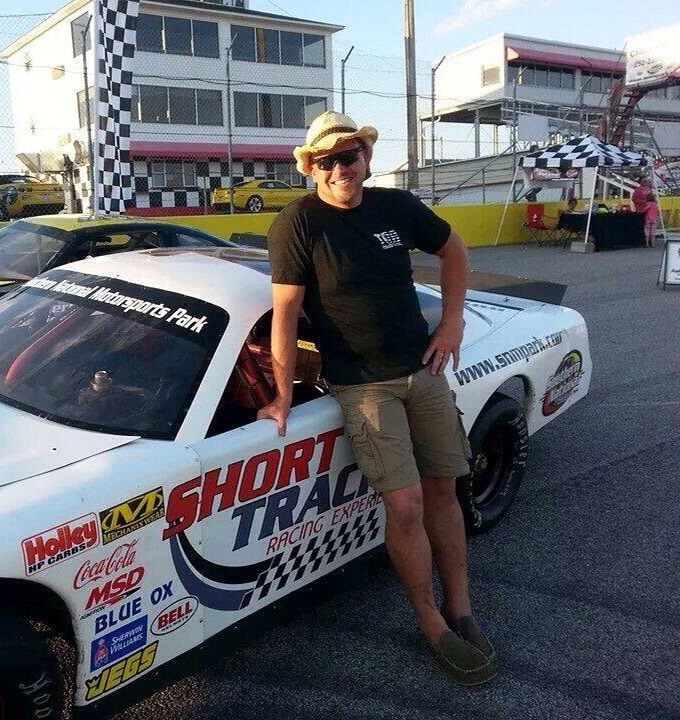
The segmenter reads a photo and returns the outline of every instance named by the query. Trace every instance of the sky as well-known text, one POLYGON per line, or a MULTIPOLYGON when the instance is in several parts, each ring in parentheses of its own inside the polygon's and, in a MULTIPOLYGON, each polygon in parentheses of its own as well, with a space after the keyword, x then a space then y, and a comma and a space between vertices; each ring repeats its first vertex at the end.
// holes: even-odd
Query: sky
MULTIPOLYGON (((574 43, 621 49, 627 36, 680 22, 680 9, 670 0, 646 0, 644 6, 637 0, 620 0, 614 4, 589 0, 491 0, 414 0, 418 91, 425 95, 429 93, 429 68, 443 56, 485 38, 504 32, 574 43)), ((358 90, 383 90, 389 94, 403 93, 403 0, 344 0, 340 3, 315 0, 251 0, 250 9, 282 15, 288 15, 341 25, 346 28, 333 36, 335 67, 352 45, 356 48, 347 64, 347 111, 360 123, 381 124, 383 168, 395 167, 405 160, 405 102, 396 98, 377 99, 358 90)), ((3 47, 31 26, 33 19, 15 16, 52 12, 66 3, 53 0, 0 0, 0 43, 3 47)), ((459 128, 442 139, 438 152, 446 157, 464 157, 472 154, 471 128, 459 128)), ((0 67, 0 166, 9 131, 7 87, 0 67)), ((483 142, 491 136, 483 132, 483 142)))

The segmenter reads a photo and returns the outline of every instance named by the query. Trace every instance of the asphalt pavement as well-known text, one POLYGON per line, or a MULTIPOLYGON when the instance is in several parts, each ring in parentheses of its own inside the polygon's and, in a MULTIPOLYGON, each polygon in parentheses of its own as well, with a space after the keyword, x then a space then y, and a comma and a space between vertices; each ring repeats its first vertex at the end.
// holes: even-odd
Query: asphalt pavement
POLYGON ((636 248, 582 255, 554 248, 508 246, 470 250, 472 268, 568 284, 564 304, 580 311, 588 323, 594 367, 591 389, 586 399, 531 438, 527 475, 510 514, 488 535, 472 539, 469 545, 471 588, 475 612, 497 648, 502 672, 491 684, 472 691, 458 688, 425 654, 409 608, 382 550, 275 607, 252 625, 189 654, 149 681, 163 688, 133 687, 124 691, 126 708, 98 712, 98 718, 173 720, 337 720, 454 720, 518 719, 563 720, 669 720, 680 717, 680 473, 678 458, 680 416, 680 287, 663 291, 655 285, 662 249, 636 248))

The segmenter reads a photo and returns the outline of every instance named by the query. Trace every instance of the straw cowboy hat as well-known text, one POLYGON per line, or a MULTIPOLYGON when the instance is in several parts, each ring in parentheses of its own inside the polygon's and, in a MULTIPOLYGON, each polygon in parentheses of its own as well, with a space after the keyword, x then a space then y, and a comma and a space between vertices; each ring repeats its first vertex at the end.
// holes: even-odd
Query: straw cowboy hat
POLYGON ((359 129, 357 125, 349 116, 333 111, 326 111, 313 120, 309 128, 305 140, 305 144, 294 148, 293 154, 297 162, 297 171, 304 175, 311 175, 311 155, 315 153, 330 151, 340 142, 356 138, 362 140, 366 149, 366 159, 370 162, 373 146, 378 137, 378 132, 373 126, 364 126, 359 129))

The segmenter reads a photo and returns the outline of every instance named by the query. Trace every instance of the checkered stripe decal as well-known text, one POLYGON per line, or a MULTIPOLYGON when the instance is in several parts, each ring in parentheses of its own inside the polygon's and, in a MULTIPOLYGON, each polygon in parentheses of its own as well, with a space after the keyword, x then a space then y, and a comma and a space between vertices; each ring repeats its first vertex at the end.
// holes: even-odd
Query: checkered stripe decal
POLYGON ((545 149, 531 153, 523 157, 519 164, 526 168, 575 168, 609 166, 613 167, 628 166, 641 166, 649 164, 647 158, 631 151, 625 151, 613 145, 606 144, 592 136, 586 135, 569 140, 563 144, 551 146, 545 149))
POLYGON ((95 0, 95 10, 97 22, 96 64, 97 110, 97 181, 96 185, 97 213, 117 215, 125 211, 126 203, 132 199, 132 188, 130 156, 131 97, 132 91, 132 67, 136 43, 136 32, 139 9, 139 0, 95 0))
POLYGON ((341 524, 336 528, 329 529, 325 533, 310 538, 307 542, 296 545, 286 557, 282 554, 274 559, 272 566, 258 577, 255 588, 244 596, 241 608, 247 607, 253 600, 257 601, 265 598, 272 592, 282 590, 288 583, 300 580, 304 575, 316 572, 324 565, 332 564, 337 558, 346 556, 351 550, 361 548, 364 544, 374 541, 380 530, 377 509, 373 509, 341 524))

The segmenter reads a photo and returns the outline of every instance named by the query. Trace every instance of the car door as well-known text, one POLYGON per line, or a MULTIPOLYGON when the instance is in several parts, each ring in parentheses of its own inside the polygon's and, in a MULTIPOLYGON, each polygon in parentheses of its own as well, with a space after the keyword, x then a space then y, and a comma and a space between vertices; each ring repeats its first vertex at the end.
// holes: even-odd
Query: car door
MULTIPOLYGON (((243 373, 243 349, 219 406, 209 436, 192 445, 200 460, 201 477, 174 489, 168 503, 168 531, 176 535, 181 551, 176 559, 177 571, 187 591, 203 604, 205 633, 207 637, 339 566, 381 542, 384 522, 380 497, 372 491, 357 467, 344 434, 341 408, 333 398, 320 392, 305 394, 301 379, 296 385, 297 400, 291 412, 285 437, 280 437, 272 420, 256 420, 257 405, 243 387, 254 379, 243 373), (181 534, 198 524, 202 527, 202 545, 193 547, 181 534)), ((271 371, 267 336, 244 346, 264 376, 271 371)))

